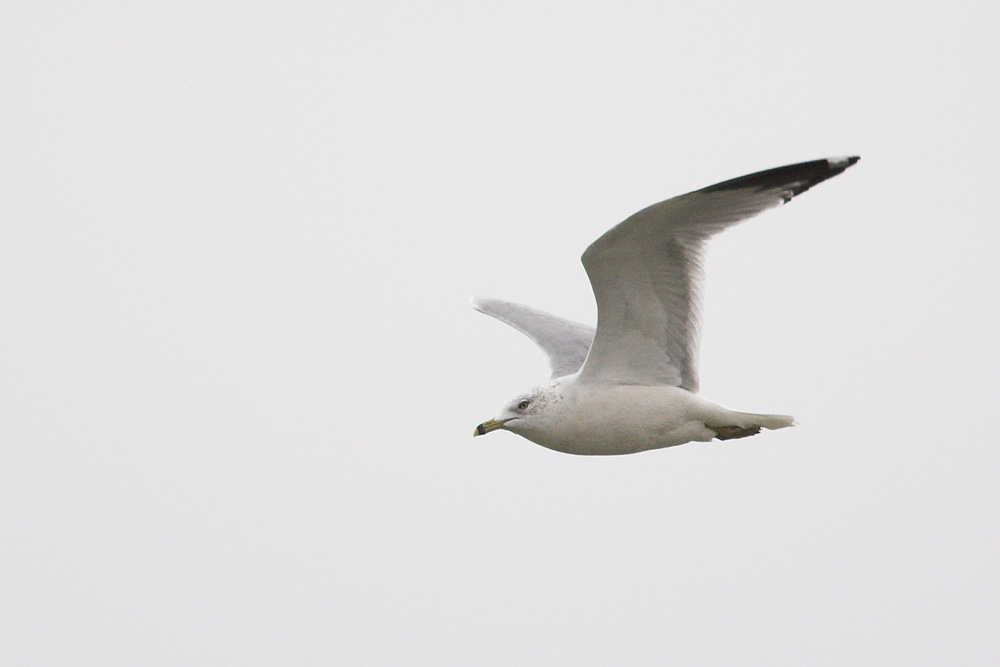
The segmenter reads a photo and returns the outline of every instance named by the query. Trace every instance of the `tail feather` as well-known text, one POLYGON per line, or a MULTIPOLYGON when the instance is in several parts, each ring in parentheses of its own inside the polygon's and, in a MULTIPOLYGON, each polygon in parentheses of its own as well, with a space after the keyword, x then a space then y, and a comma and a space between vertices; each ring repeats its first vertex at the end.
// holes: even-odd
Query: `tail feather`
POLYGON ((756 423, 765 428, 773 430, 794 426, 796 423, 794 417, 786 415, 751 415, 757 420, 756 423))
POLYGON ((747 413, 733 413, 735 423, 723 425, 709 425, 710 429, 716 432, 716 438, 720 440, 743 438, 758 434, 762 428, 773 430, 796 425, 793 417, 785 415, 770 415, 747 413))

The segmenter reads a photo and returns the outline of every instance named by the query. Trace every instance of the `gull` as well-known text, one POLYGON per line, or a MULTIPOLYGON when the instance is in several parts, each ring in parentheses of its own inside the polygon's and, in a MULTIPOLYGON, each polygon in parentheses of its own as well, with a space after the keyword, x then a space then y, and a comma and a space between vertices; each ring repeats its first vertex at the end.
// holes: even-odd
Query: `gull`
POLYGON ((703 255, 709 237, 763 211, 783 204, 817 184, 839 174, 858 161, 858 156, 816 160, 775 168, 732 179, 655 204, 632 215, 593 242, 581 256, 599 307, 597 329, 521 305, 495 299, 473 299, 472 307, 507 324, 531 338, 550 359, 551 380, 515 397, 502 408, 497 416, 476 426, 476 437, 502 428, 555 451, 581 455, 620 455, 679 445, 694 441, 728 440, 756 435, 762 429, 779 429, 794 425, 792 416, 736 412, 700 398, 697 364, 703 255))

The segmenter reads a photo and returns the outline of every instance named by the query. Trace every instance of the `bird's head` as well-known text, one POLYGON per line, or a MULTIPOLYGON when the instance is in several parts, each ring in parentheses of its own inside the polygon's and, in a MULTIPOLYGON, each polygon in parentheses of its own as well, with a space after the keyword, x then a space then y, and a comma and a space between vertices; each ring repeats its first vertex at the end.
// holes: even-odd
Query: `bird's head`
POLYGON ((503 429, 522 435, 526 435, 543 426, 551 406, 560 400, 555 391, 556 383, 545 386, 537 387, 516 397, 503 406, 496 418, 488 420, 475 427, 474 436, 484 435, 494 430, 503 429))

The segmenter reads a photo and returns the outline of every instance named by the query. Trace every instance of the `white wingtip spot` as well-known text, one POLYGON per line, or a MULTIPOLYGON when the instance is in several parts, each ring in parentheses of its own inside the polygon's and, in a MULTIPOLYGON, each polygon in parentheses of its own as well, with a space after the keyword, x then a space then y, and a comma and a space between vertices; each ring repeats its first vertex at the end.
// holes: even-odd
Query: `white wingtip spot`
POLYGON ((836 168, 845 166, 849 166, 851 164, 852 156, 837 156, 839 157, 827 158, 828 165, 832 168, 836 168))

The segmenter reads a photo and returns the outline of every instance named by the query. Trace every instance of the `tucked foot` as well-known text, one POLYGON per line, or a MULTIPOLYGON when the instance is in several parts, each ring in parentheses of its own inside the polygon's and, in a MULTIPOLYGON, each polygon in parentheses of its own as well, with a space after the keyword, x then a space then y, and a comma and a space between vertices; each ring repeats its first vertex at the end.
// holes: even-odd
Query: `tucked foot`
POLYGON ((711 426, 710 429, 716 433, 716 439, 723 440, 743 438, 758 434, 762 430, 760 426, 745 427, 733 426, 711 426))

